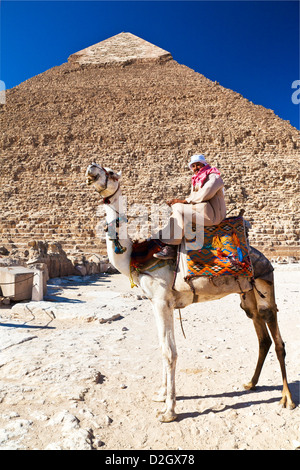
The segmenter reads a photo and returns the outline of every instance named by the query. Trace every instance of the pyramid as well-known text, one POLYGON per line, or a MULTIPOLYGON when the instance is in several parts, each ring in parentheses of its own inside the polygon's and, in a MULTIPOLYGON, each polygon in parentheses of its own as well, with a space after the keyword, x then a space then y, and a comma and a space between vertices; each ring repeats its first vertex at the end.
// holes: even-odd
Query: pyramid
POLYGON ((173 59, 170 53, 130 33, 123 32, 96 44, 70 55, 67 61, 81 64, 95 64, 99 65, 116 64, 127 64, 135 62, 158 61, 163 61, 173 59))
POLYGON ((97 227, 104 223, 97 193, 90 190, 85 184, 85 169, 93 160, 122 173, 123 192, 127 197, 129 210, 135 204, 160 204, 175 197, 185 198, 190 190, 190 173, 186 162, 192 153, 204 153, 210 165, 219 167, 225 183, 225 195, 228 212, 232 216, 245 208, 245 218, 251 222, 250 243, 272 259, 280 257, 294 257, 300 260, 300 213, 299 173, 300 133, 289 122, 281 119, 271 110, 254 104, 238 93, 224 87, 172 59, 171 54, 129 33, 122 33, 71 55, 69 61, 32 78, 6 92, 6 105, 0 105, 0 143, 1 161, 0 184, 0 245, 25 256, 29 245, 34 240, 60 242, 69 256, 89 256, 94 253, 106 255, 105 242, 97 236, 97 227))

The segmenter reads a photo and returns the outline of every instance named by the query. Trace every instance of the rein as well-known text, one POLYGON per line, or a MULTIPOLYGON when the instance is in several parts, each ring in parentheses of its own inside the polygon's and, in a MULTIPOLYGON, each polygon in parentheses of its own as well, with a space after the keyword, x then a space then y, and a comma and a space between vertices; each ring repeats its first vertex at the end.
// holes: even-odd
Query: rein
MULTIPOLYGON (((103 199, 103 203, 105 204, 109 204, 111 203, 110 198, 112 198, 118 191, 120 187, 119 183, 118 186, 115 192, 109 196, 104 198, 103 199)), ((102 190, 101 191, 101 192, 105 190, 107 187, 107 180, 106 182, 106 188, 102 190)))
MULTIPOLYGON (((122 217, 114 207, 113 209, 118 216, 118 217, 111 222, 106 224, 104 231, 107 232, 109 239, 114 242, 115 248, 114 250, 116 254, 121 254, 126 251, 126 247, 122 247, 121 242, 120 244, 117 228, 119 228, 120 222, 121 221, 127 222, 127 219, 122 217)), ((103 167, 97 165, 100 170, 101 168, 104 172, 106 177, 105 182, 105 187, 100 191, 98 191, 100 195, 104 191, 107 189, 108 181, 110 176, 108 171, 103 167)), ((117 193, 120 188, 119 182, 117 188, 112 194, 108 196, 103 198, 103 203, 107 205, 111 203, 110 199, 117 193)), ((97 180, 99 178, 99 174, 98 176, 97 180)))
MULTIPOLYGON (((109 239, 114 242, 115 248, 114 250, 116 254, 121 254, 126 251, 126 247, 122 247, 119 240, 119 235, 117 229, 119 225, 122 218, 117 210, 113 206, 112 208, 117 215, 116 219, 109 223, 106 223, 104 230, 108 235, 109 239)), ((108 171, 102 166, 96 163, 92 163, 90 167, 96 167, 105 173, 105 183, 103 188, 97 191, 103 199, 103 203, 107 205, 111 203, 111 198, 117 193, 120 188, 120 185, 118 181, 117 189, 113 193, 106 197, 102 197, 102 193, 107 190, 108 182, 110 177, 115 181, 119 180, 115 176, 113 171, 108 171)), ((98 181, 100 174, 98 173, 94 178, 94 182, 98 181)), ((127 219, 124 220, 127 222, 127 219)))
MULTIPOLYGON (((115 248, 114 250, 116 254, 121 254, 125 252, 126 251, 126 247, 122 247, 120 243, 117 228, 119 228, 120 222, 123 218, 119 216, 111 222, 106 224, 104 230, 108 235, 109 239, 114 242, 115 248)), ((127 223, 127 218, 124 218, 123 221, 127 223)))

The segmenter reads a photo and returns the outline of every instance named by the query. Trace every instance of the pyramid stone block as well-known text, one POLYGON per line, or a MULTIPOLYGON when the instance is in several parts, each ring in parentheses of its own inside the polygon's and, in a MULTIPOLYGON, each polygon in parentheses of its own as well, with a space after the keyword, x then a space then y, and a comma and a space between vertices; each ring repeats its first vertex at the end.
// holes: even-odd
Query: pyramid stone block
POLYGON ((81 64, 96 64, 101 65, 123 63, 127 63, 151 61, 163 61, 173 59, 170 53, 134 35, 130 33, 123 32, 94 45, 72 54, 68 59, 69 62, 75 62, 81 64))
MULTIPOLYGON (((95 161, 122 173, 122 183, 129 207, 136 203, 144 205, 150 211, 152 204, 162 204, 175 197, 185 199, 190 190, 190 172, 186 163, 191 153, 204 153, 210 165, 219 167, 225 184, 225 195, 228 212, 236 216, 241 209, 245 209, 245 217, 252 225, 249 235, 251 244, 273 258, 287 257, 300 259, 299 170, 300 132, 269 109, 251 102, 238 93, 226 88, 174 60, 169 52, 129 33, 121 33, 115 36, 71 55, 68 62, 48 70, 6 92, 6 104, 0 107, 0 150, 1 154, 0 193, 0 245, 25 258, 36 240, 52 244, 58 242, 68 257, 78 264, 85 264, 79 256, 88 258, 94 254, 106 256, 105 238, 101 230, 103 219, 98 194, 86 186, 84 176, 87 165, 95 161)), ((128 233, 136 238, 140 237, 134 218, 130 218, 128 233)), ((48 271, 62 275, 64 263, 54 261, 48 271)))
POLYGON ((9 297, 11 300, 16 301, 27 300, 32 298, 32 289, 33 285, 34 271, 24 267, 20 266, 12 266, 8 267, 0 267, 0 286, 4 297, 9 297))

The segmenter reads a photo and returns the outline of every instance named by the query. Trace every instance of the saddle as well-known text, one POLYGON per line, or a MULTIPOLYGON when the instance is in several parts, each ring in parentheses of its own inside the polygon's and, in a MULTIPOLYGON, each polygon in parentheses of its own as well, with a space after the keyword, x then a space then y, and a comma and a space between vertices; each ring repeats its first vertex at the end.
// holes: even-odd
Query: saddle
MULTIPOLYGON (((248 278, 253 276, 253 270, 249 254, 249 250, 246 235, 245 222, 242 216, 227 218, 218 225, 205 227, 203 243, 200 249, 194 241, 184 239, 179 247, 175 269, 174 284, 178 274, 186 281, 199 276, 214 277, 225 275, 231 275, 236 277, 243 276, 248 278)), ((131 270, 144 271, 144 270, 155 269, 170 262, 170 260, 163 261, 153 257, 165 244, 157 239, 140 242, 134 242, 132 250, 130 266, 131 270)))
MULTIPOLYGON (((193 243, 188 243, 189 249, 186 250, 187 256, 187 278, 202 276, 213 276, 230 275, 251 277, 253 273, 246 236, 244 220, 242 217, 232 217, 224 220, 218 225, 214 226, 208 226, 204 228, 204 235, 203 246, 199 249, 193 249, 193 243)), ((184 240, 182 244, 186 244, 184 240)))
POLYGON ((245 222, 242 216, 226 218, 218 225, 204 227, 204 237, 200 250, 197 245, 193 246, 193 241, 184 239, 181 244, 178 251, 177 262, 174 279, 173 289, 182 291, 183 287, 183 281, 188 284, 191 279, 202 277, 207 277, 212 280, 222 276, 233 276, 236 278, 253 278, 253 271, 246 234, 245 222))
POLYGON ((131 287, 134 287, 136 285, 133 280, 132 275, 132 271, 140 272, 149 271, 153 271, 167 265, 173 264, 175 268, 175 260, 160 260, 152 256, 161 250, 165 245, 164 243, 157 239, 152 239, 139 242, 134 240, 132 247, 132 251, 130 261, 130 277, 131 287))
POLYGON ((137 270, 146 269, 154 263, 158 262, 158 259, 154 258, 153 255, 158 252, 164 247, 164 243, 159 240, 155 239, 143 241, 142 242, 134 241, 132 245, 132 250, 130 264, 131 268, 137 270))

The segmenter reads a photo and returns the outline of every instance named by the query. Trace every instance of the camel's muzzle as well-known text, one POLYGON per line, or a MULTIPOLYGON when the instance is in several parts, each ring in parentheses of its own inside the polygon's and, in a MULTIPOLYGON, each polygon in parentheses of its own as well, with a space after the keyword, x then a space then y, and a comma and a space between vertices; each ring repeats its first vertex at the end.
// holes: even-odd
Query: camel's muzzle
POLYGON ((87 185, 91 185, 92 184, 98 179, 97 176, 93 175, 87 175, 86 180, 87 185))
POLYGON ((97 174, 95 175, 92 170, 92 167, 91 167, 87 169, 86 174, 86 181, 87 185, 90 185, 94 183, 98 180, 99 176, 99 174, 97 174))

